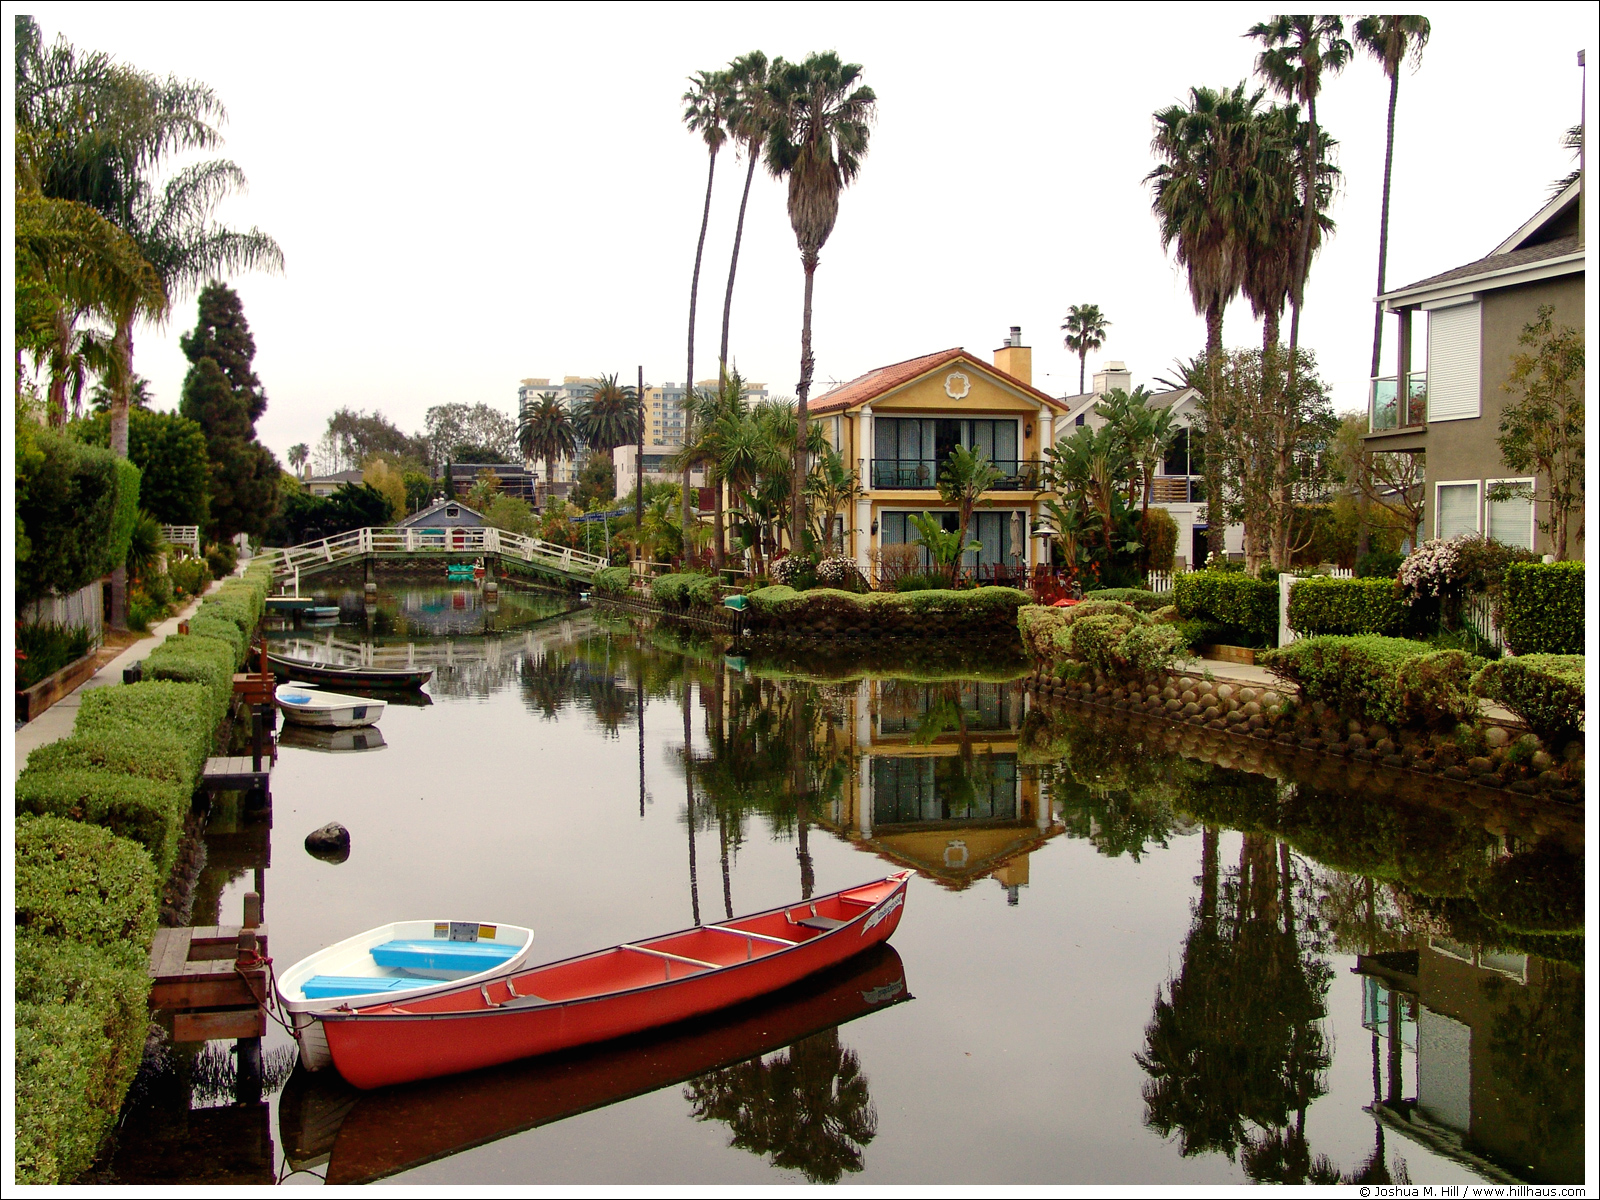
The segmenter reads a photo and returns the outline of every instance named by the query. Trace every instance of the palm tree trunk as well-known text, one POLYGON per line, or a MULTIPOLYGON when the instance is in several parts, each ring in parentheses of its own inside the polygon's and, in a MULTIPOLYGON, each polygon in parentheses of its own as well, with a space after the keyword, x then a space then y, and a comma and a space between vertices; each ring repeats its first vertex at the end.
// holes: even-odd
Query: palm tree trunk
POLYGON ((734 915, 731 900, 731 881, 729 865, 729 849, 727 815, 725 811, 718 812, 724 906, 727 919, 731 920, 734 915))
POLYGON ((1079 394, 1082 395, 1085 390, 1086 350, 1080 351, 1080 383, 1079 394))
MULTIPOLYGON (((1376 296, 1381 296, 1385 290, 1387 239, 1389 222, 1394 132, 1398 85, 1398 66, 1390 75, 1391 85, 1387 117, 1386 150, 1380 225, 1380 240, 1376 296)), ((1375 379, 1380 374, 1383 321, 1383 304, 1379 299, 1375 304, 1375 318, 1371 375, 1375 379)), ((1400 403, 1405 405, 1407 398, 1401 397, 1400 403)))
POLYGON ((814 371, 814 356, 812 350, 812 318, 814 274, 818 264, 819 255, 817 249, 808 247, 801 251, 805 277, 803 309, 801 371, 797 392, 795 457, 791 499, 792 503, 791 552, 797 552, 803 547, 802 532, 804 528, 804 504, 803 493, 806 470, 807 404, 814 371))
POLYGON ((724 487, 722 479, 716 479, 713 490, 713 501, 714 505, 713 520, 714 541, 713 546, 713 560, 714 568, 719 574, 723 570, 725 561, 724 544, 725 531, 724 524, 724 487))
MULTIPOLYGON (((699 276, 702 262, 703 250, 709 219, 709 207, 713 188, 716 152, 713 148, 709 155, 708 178, 692 280, 688 327, 686 376, 684 386, 684 408, 686 413, 693 390, 694 340, 699 276)), ((690 470, 685 466, 681 478, 681 520, 685 558, 689 551, 690 509, 690 470)), ((643 460, 637 464, 640 489, 643 483, 643 460)))
POLYGON ((751 142, 747 148, 749 163, 741 201, 726 288, 719 355, 720 370, 718 379, 725 379, 727 369, 731 306, 737 265, 742 239, 742 231, 751 184, 758 157, 759 142, 751 142))
POLYGON ((689 862, 689 875, 693 921, 698 927, 701 923, 698 901, 698 887, 697 883, 693 770, 691 698, 691 682, 687 674, 687 659, 683 684, 683 715, 686 792, 689 862))
POLYGON ((1302 226, 1294 273, 1295 283, 1291 297, 1291 325, 1286 389, 1288 395, 1293 395, 1297 370, 1297 353, 1299 333, 1299 323, 1309 262, 1312 229, 1316 216, 1315 174, 1318 161, 1318 132, 1314 91, 1308 98, 1308 150, 1302 173, 1305 192, 1303 207, 1302 226))
MULTIPOLYGON (((114 337, 113 348, 119 367, 110 402, 109 423, 109 445, 114 454, 126 458, 128 453, 128 430, 132 380, 132 316, 119 320, 114 337)), ((125 565, 118 565, 111 574, 111 610, 108 621, 112 629, 127 630, 127 577, 125 565)))
MULTIPOLYGON (((1225 526, 1216 507, 1220 492, 1220 456, 1212 447, 1205 456, 1204 484, 1207 500, 1207 539, 1208 555, 1224 553, 1225 548, 1225 526)), ((1220 404, 1220 381, 1222 361, 1222 336, 1224 309, 1224 300, 1218 296, 1208 305, 1206 314, 1207 334, 1207 359, 1211 393, 1208 405, 1220 404)))

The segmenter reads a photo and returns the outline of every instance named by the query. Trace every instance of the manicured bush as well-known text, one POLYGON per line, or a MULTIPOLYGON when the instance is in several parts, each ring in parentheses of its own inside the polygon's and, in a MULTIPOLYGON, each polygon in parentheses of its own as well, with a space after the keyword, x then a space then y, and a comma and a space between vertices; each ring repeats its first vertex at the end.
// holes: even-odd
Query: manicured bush
POLYGON ((1265 654, 1260 661, 1277 677, 1297 685, 1304 702, 1322 701, 1348 716, 1395 726, 1450 726, 1475 715, 1476 703, 1469 691, 1471 674, 1483 661, 1457 650, 1435 651, 1422 642, 1365 634, 1357 637, 1323 636, 1301 640, 1265 654))
POLYGON ((1071 658, 1093 669, 1109 674, 1115 673, 1119 665, 1116 652, 1123 638, 1135 625, 1135 620, 1121 613, 1102 613, 1082 616, 1073 622, 1070 628, 1069 649, 1071 658))
POLYGON ((1173 666, 1186 648, 1175 626, 1159 622, 1119 601, 1086 601, 1068 608, 1032 605, 1018 612, 1018 624, 1026 650, 1038 661, 1051 665, 1060 674, 1076 674, 1085 667, 1115 678, 1132 675, 1146 677, 1173 666))
POLYGON ((670 609, 686 609, 690 604, 715 605, 720 602, 716 582, 710 576, 694 573, 661 575, 652 581, 652 597, 670 609))
POLYGON ((605 567, 596 572, 592 582, 594 590, 604 593, 617 594, 625 594, 630 590, 632 573, 628 567, 605 567))
POLYGON ((1116 601, 1124 603, 1142 612, 1153 613, 1169 604, 1170 597, 1148 590, 1137 588, 1109 588, 1084 592, 1084 601, 1116 601))
POLYGON ((203 608, 189 619, 189 628, 192 635, 213 639, 228 644, 233 651, 235 668, 244 663, 248 647, 245 634, 241 632, 237 624, 228 618, 203 608))
POLYGON ((1584 564, 1576 562, 1538 563, 1514 563, 1506 568, 1503 578, 1500 627, 1509 647, 1517 655, 1534 654, 1581 655, 1585 648, 1584 602, 1585 598, 1584 564))
POLYGON ((1314 577, 1297 581, 1292 585, 1288 605, 1289 626, 1300 636, 1377 634, 1385 636, 1402 636, 1407 629, 1410 613, 1397 594, 1394 579, 1345 579, 1314 577))
POLYGON ((787 632, 818 622, 833 622, 842 628, 912 633, 933 629, 946 634, 964 630, 1001 632, 1016 628, 1018 611, 1032 603, 1028 593, 1005 587, 985 587, 965 590, 935 589, 905 593, 878 592, 862 594, 818 587, 802 593, 780 584, 748 592, 753 631, 787 632))
POLYGON ((1585 726, 1585 659, 1583 655, 1534 654, 1503 659, 1487 664, 1474 677, 1471 684, 1473 693, 1499 702, 1522 719, 1547 746, 1559 748, 1583 733, 1585 726))
POLYGON ((18 1183, 70 1183, 92 1166, 110 1132, 141 1059, 148 1023, 147 1000, 150 984, 142 949, 130 946, 92 947, 68 940, 22 937, 16 943, 15 1001, 16 1133, 15 1163, 18 1183))
POLYGON ((237 564, 237 552, 231 543, 217 543, 208 548, 206 552, 207 563, 214 578, 222 578, 233 573, 237 564))
POLYGON ((1072 609, 1041 605, 1028 605, 1018 610, 1018 626, 1025 650, 1038 662, 1052 662, 1057 655, 1055 639, 1058 632, 1064 633, 1070 630, 1072 609))
POLYGON ((1175 578, 1173 599, 1182 617, 1210 622, 1220 627, 1228 643, 1254 647, 1269 647, 1276 644, 1278 625, 1278 588, 1276 584, 1253 578, 1240 571, 1209 568, 1203 571, 1180 574, 1175 578))
POLYGON ((18 814, 51 815, 102 827, 145 848, 151 856, 158 879, 164 880, 173 864, 184 821, 191 804, 192 790, 180 784, 146 779, 121 772, 90 770, 43 771, 29 768, 16 780, 15 805, 18 814))
POLYGON ((175 785, 192 790, 198 782, 207 747, 168 729, 158 728, 139 730, 124 728, 104 728, 75 734, 32 750, 28 760, 29 770, 46 771, 91 770, 117 772, 175 785))
POLYGON ((144 675, 152 680, 171 680, 204 684, 211 699, 213 727, 226 716, 232 704, 232 676, 238 664, 234 646, 227 642, 192 634, 171 636, 144 659, 144 675))
POLYGON ((15 500, 20 547, 25 537, 28 553, 17 561, 14 578, 18 602, 26 603, 54 591, 66 594, 80 589, 120 565, 117 548, 125 558, 129 530, 127 488, 133 485, 132 512, 137 515, 137 469, 128 463, 131 472, 116 465, 123 461, 106 449, 83 444, 50 428, 32 427, 27 431, 35 457, 24 479, 20 475, 15 500))
POLYGON ((26 816, 16 820, 15 885, 15 921, 17 934, 76 940, 91 945, 148 947, 153 937, 157 916, 156 874, 150 855, 143 847, 99 827, 52 816, 26 816))

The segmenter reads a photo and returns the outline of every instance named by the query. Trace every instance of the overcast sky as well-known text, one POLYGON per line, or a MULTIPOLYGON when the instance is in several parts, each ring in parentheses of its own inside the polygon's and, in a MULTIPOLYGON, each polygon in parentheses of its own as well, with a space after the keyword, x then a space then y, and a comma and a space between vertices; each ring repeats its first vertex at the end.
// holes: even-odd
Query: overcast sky
MULTIPOLYGON (((1182 274, 1161 250, 1149 203, 1151 114, 1198 85, 1229 86, 1250 75, 1256 46, 1240 35, 1272 11, 1253 6, 829 5, 268 6, 32 4, 43 31, 147 69, 209 82, 229 108, 223 153, 244 168, 252 188, 222 210, 227 223, 268 231, 284 249, 286 273, 237 277, 270 404, 258 434, 280 456, 298 440, 315 444, 336 407, 378 409, 410 432, 434 403, 484 401, 511 413, 521 377, 614 372, 655 382, 684 379, 690 278, 706 178, 705 148, 680 123, 685 77, 752 49, 793 58, 827 48, 862 66, 880 109, 860 178, 845 194, 816 279, 817 393, 874 367, 957 344, 987 358, 1014 324, 1034 351, 1035 384, 1057 395, 1077 391, 1077 360, 1062 348, 1059 327, 1070 304, 1096 302, 1112 321, 1107 345, 1088 364, 1118 358, 1144 383, 1204 346, 1182 274)), ((1571 162, 1560 137, 1580 117, 1578 50, 1593 42, 1593 4, 1548 4, 1529 11, 1477 5, 1431 5, 1433 34, 1420 71, 1401 77, 1388 277, 1393 287, 1481 257, 1534 212, 1571 162)), ((1341 409, 1363 406, 1370 358, 1387 87, 1378 64, 1363 57, 1326 85, 1318 117, 1339 142, 1338 233, 1313 267, 1302 328, 1341 409)), ((802 275, 780 185, 758 172, 750 199, 733 312, 731 349, 745 375, 791 395, 797 380, 802 275)), ((743 164, 727 149, 719 157, 702 275, 695 375, 713 374, 743 164)), ((152 381, 159 408, 176 406, 186 365, 177 342, 196 314, 189 295, 165 328, 138 334, 135 368, 152 381)), ((1260 342, 1243 299, 1226 316, 1229 345, 1260 342)))

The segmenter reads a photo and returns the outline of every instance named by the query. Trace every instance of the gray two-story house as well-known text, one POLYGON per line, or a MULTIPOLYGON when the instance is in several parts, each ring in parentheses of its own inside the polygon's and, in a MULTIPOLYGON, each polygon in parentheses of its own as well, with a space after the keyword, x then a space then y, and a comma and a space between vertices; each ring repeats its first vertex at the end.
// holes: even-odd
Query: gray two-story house
MULTIPOLYGON (((1554 325, 1583 329, 1585 316, 1584 280, 1583 179, 1563 189, 1485 257, 1381 295, 1385 311, 1399 316, 1397 344, 1391 343, 1396 373, 1372 380, 1368 448, 1376 452, 1423 453, 1427 494, 1422 537, 1450 537, 1475 532, 1543 553, 1552 552, 1550 538, 1537 524, 1549 518, 1543 482, 1538 483, 1536 503, 1524 499, 1490 500, 1489 489, 1498 482, 1534 485, 1536 480, 1507 470, 1496 441, 1502 412, 1515 398, 1504 389, 1524 326, 1535 320, 1542 305, 1552 306, 1554 325), (1422 366, 1413 345, 1414 332, 1423 335, 1422 366)), ((1582 536, 1568 542, 1568 556, 1583 558, 1582 536)))

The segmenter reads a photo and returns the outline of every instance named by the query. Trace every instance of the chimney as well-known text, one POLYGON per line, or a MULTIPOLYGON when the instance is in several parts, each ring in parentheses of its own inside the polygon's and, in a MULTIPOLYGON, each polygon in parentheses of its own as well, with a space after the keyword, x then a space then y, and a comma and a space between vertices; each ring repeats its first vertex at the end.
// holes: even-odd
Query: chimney
POLYGON ((1115 389, 1131 390, 1131 373, 1121 361, 1113 360, 1104 364, 1093 376, 1093 394, 1104 395, 1115 389))
POLYGON ((1032 383, 1031 362, 1031 348, 1022 344, 1021 327, 1013 326, 1004 344, 994 352, 994 365, 1001 372, 1010 376, 1031 387, 1032 383))

